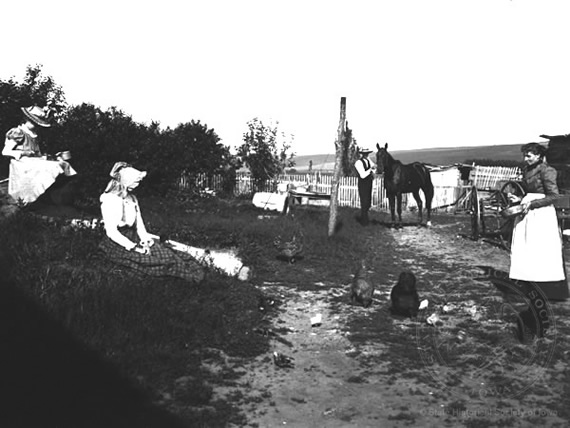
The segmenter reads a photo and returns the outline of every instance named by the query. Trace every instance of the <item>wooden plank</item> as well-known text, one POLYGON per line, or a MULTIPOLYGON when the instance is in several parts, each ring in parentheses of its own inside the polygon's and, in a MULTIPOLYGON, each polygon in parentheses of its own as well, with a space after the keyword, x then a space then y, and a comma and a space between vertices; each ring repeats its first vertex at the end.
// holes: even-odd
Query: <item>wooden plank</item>
POLYGON ((302 197, 310 199, 321 200, 330 200, 332 195, 328 194, 311 192, 305 192, 290 190, 289 192, 290 196, 297 197, 302 197))

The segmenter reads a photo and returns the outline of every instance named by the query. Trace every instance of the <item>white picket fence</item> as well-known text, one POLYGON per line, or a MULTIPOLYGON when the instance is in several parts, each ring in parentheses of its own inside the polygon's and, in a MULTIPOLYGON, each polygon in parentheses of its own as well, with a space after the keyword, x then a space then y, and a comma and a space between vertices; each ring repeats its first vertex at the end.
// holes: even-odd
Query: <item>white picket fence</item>
POLYGON ((522 178, 522 173, 519 167, 508 167, 492 166, 488 167, 476 166, 471 170, 470 181, 480 190, 488 190, 495 189, 500 181, 519 180, 522 178))
MULTIPOLYGON (((317 172, 304 174, 284 174, 263 183, 257 190, 265 192, 275 192, 281 183, 289 188, 327 194, 331 193, 333 175, 317 172)), ((434 187, 433 209, 452 209, 466 187, 461 181, 459 170, 455 168, 449 168, 439 171, 432 171, 431 176, 434 187)), ((519 168, 487 167, 475 166, 472 172, 469 186, 476 185, 478 189, 489 189, 495 187, 499 181, 520 179, 520 172, 519 168)), ((208 176, 202 174, 191 178, 185 177, 180 180, 179 187, 183 189, 189 189, 218 192, 224 188, 224 182, 221 176, 208 176)), ((340 206, 359 208, 360 204, 357 185, 358 181, 357 177, 341 177, 338 192, 338 201, 340 206)), ((376 176, 373 182, 372 201, 372 209, 384 211, 389 209, 389 205, 384 188, 382 176, 376 176)), ((253 179, 247 174, 238 174, 233 187, 233 196, 246 196, 253 195, 254 191, 253 179)), ((418 208, 412 194, 404 194, 403 199, 403 209, 409 209, 418 208)), ((422 192, 420 193, 425 207, 425 199, 422 192)))

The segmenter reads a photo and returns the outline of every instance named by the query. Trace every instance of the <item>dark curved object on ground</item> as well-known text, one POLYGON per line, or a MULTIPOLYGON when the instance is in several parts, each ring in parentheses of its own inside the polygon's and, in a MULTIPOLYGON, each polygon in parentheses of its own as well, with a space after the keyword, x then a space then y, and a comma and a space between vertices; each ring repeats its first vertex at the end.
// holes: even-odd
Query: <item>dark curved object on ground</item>
MULTIPOLYGON (((14 428, 76 428, 127 427, 172 428, 183 427, 181 421, 175 416, 152 404, 149 397, 136 385, 121 375, 116 368, 72 337, 62 326, 51 318, 31 299, 4 279, 0 288, 0 338, 0 393, 3 398, 0 416, 0 426, 14 428)), ((0 259, 0 270, 5 273, 5 267, 0 259)))

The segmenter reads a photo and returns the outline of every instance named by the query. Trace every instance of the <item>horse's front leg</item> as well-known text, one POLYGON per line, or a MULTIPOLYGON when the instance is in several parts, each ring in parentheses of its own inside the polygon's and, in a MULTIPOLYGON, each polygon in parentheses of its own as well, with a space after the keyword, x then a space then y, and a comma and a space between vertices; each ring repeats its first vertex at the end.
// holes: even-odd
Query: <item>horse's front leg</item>
POLYGON ((401 227, 402 223, 402 215, 401 217, 402 209, 402 193, 399 192, 397 195, 397 208, 399 224, 399 227, 401 227))
POLYGON ((394 195, 390 195, 388 196, 389 204, 389 208, 390 210, 392 223, 395 223, 395 197, 394 195))

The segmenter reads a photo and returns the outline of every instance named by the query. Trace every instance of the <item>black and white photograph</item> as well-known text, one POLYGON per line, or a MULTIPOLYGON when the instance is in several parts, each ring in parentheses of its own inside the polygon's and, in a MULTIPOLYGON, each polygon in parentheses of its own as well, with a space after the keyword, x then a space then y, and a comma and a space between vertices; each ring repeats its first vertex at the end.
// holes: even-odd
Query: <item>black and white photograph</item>
POLYGON ((570 3, 565 0, 290 0, 38 1, 2 3, 0 81, 0 413, 0 428, 185 428, 570 427, 570 285, 570 62, 568 58, 570 3))

